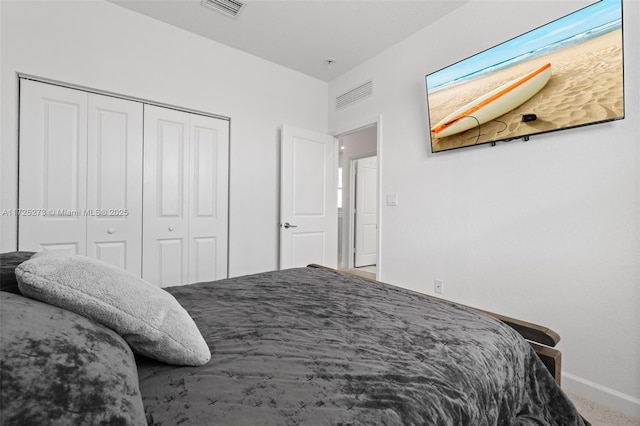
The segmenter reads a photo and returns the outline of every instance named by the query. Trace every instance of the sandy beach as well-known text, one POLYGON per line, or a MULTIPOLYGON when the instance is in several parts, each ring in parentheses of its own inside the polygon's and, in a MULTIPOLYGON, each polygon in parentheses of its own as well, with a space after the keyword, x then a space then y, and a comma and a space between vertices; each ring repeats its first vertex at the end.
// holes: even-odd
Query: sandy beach
POLYGON ((438 139, 432 132, 433 152, 482 143, 497 139, 516 138, 525 134, 548 131, 560 127, 576 126, 589 122, 611 119, 623 115, 622 64, 622 30, 616 30, 585 42, 516 65, 488 76, 433 93, 429 97, 430 123, 434 124, 456 109, 495 88, 550 62, 552 67, 552 76, 546 86, 532 98, 509 113, 477 128, 462 133, 438 139), (522 114, 537 114, 537 121, 522 123, 522 114))

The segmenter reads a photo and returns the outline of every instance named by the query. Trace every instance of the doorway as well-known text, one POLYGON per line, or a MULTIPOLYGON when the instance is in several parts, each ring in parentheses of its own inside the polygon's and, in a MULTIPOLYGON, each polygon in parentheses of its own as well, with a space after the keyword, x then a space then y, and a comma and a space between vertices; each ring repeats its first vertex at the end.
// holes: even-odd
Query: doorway
POLYGON ((339 147, 338 162, 338 264, 340 270, 347 270, 365 277, 375 279, 379 274, 378 265, 378 204, 378 188, 379 174, 377 166, 378 124, 375 123, 338 136, 339 147))

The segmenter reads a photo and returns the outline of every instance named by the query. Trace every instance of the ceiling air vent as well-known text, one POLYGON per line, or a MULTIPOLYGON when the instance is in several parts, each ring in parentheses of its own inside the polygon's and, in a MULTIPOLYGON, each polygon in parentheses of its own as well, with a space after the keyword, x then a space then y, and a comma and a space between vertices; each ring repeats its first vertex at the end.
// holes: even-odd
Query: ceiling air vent
POLYGON ((370 80, 354 88, 343 94, 336 97, 336 109, 341 109, 346 107, 367 97, 372 95, 372 80, 370 80))
POLYGON ((222 13, 235 18, 244 4, 242 2, 234 0, 202 0, 201 4, 206 7, 222 13))

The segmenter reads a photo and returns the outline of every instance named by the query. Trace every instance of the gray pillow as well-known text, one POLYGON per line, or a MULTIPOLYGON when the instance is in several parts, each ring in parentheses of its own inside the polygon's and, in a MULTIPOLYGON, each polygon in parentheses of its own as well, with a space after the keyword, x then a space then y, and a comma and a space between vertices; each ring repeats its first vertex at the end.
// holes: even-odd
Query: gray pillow
POLYGON ((110 424, 147 425, 139 387, 137 369, 134 357, 129 346, 116 332, 75 313, 3 291, 0 295, 0 425, 87 425, 110 424))
POLYGON ((20 291, 27 296, 86 316, 116 331, 129 343, 135 352, 157 360, 173 364, 196 366, 206 364, 211 356, 208 346, 193 320, 182 306, 166 291, 141 279, 122 269, 94 259, 76 255, 56 254, 34 257, 15 268, 20 291))

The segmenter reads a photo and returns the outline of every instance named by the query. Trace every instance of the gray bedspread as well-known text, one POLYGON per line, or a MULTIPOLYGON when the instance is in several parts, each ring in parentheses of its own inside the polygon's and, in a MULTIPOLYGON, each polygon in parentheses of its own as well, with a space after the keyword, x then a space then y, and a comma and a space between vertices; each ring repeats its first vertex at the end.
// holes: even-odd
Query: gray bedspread
POLYGON ((203 367, 176 367, 144 358, 138 360, 141 392, 149 425, 527 425, 587 425, 526 342, 514 331, 493 318, 455 304, 315 268, 298 268, 168 289, 191 314, 212 350, 212 360, 203 367))

